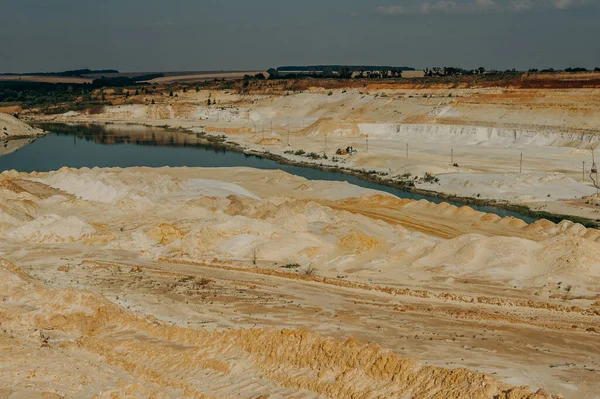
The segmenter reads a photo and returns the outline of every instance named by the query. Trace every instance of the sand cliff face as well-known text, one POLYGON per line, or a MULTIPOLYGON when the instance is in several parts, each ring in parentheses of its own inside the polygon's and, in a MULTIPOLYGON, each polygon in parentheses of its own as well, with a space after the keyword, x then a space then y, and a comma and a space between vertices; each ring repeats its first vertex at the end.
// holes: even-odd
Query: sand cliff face
POLYGON ((286 132, 288 127, 294 132, 311 135, 354 136, 369 134, 376 136, 378 132, 397 125, 410 129, 414 126, 419 129, 436 129, 445 126, 462 129, 461 134, 476 133, 480 140, 497 136, 509 139, 528 137, 535 133, 550 140, 555 133, 565 141, 571 135, 573 140, 581 140, 581 134, 590 134, 583 139, 588 140, 596 135, 599 121, 597 114, 599 104, 596 88, 555 90, 503 88, 448 88, 438 89, 416 88, 355 88, 328 90, 316 88, 293 92, 287 91, 266 94, 256 93, 237 93, 231 90, 209 90, 178 92, 178 98, 169 97, 164 93, 131 97, 126 104, 108 106, 100 113, 73 112, 47 117, 56 120, 89 120, 158 121, 188 124, 193 122, 228 133, 238 133, 264 127, 270 134, 270 121, 274 123, 274 130, 286 132), (205 104, 210 97, 218 103, 209 107, 205 104))
POLYGON ((599 231, 568 222, 556 224, 544 220, 531 224, 448 205, 400 199, 343 183, 310 181, 275 170, 182 168, 64 169, 48 173, 7 172, 0 175, 0 259, 0 341, 7 360, 0 372, 0 392, 24 396, 57 394, 63 397, 286 397, 545 398, 551 393, 573 398, 592 397, 600 368, 597 324, 600 311, 597 293, 600 286, 599 231))

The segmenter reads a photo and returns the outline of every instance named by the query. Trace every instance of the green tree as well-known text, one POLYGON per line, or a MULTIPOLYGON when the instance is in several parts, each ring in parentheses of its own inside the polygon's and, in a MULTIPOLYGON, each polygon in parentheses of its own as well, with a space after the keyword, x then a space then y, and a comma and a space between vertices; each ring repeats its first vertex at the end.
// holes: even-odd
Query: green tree
POLYGON ((579 72, 587 72, 587 69, 583 67, 576 67, 574 68, 566 68, 565 71, 568 72, 576 73, 579 72))
POLYGON ((352 76, 352 71, 349 67, 345 66, 342 66, 340 70, 340 78, 343 79, 350 79, 352 76))

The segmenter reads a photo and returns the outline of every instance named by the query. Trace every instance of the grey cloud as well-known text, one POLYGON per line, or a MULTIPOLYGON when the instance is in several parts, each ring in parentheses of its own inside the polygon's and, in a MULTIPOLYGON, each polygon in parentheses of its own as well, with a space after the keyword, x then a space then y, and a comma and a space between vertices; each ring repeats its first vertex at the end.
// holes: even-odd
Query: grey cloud
POLYGON ((598 0, 461 0, 439 0, 437 1, 424 1, 407 6, 396 5, 376 7, 375 12, 384 15, 430 14, 466 14, 489 13, 520 12, 530 11, 536 9, 544 9, 565 10, 587 6, 597 6, 598 0))

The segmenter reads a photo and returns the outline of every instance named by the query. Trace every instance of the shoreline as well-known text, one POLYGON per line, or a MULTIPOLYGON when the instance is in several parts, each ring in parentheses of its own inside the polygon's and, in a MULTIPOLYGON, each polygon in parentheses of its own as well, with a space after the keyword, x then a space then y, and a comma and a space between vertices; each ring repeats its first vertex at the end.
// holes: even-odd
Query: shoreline
POLYGON ((1 140, 6 141, 17 140, 30 139, 34 140, 43 137, 49 132, 45 132, 37 135, 21 135, 9 136, 0 138, 1 140))
MULTIPOLYGON (((362 180, 394 188, 411 193, 438 198, 442 200, 455 202, 464 204, 466 206, 473 205, 494 207, 513 212, 529 217, 539 219, 546 219, 555 223, 567 220, 581 224, 586 227, 596 228, 600 228, 600 223, 593 220, 570 215, 556 214, 548 212, 533 210, 526 206, 503 201, 479 199, 471 197, 463 197, 440 192, 421 189, 414 187, 399 184, 384 178, 374 177, 370 174, 358 170, 346 168, 338 168, 325 165, 308 162, 300 162, 294 161, 273 153, 252 150, 240 152, 260 157, 273 160, 279 163, 295 166, 305 167, 348 175, 357 177, 362 180)), ((236 152, 236 150, 226 145, 225 148, 236 152)))
POLYGON ((82 125, 86 124, 109 125, 141 126, 152 128, 161 128, 167 131, 180 132, 195 135, 199 138, 205 140, 207 145, 218 148, 271 160, 283 165, 296 166, 353 176, 367 182, 378 184, 415 194, 437 198, 441 200, 455 202, 468 206, 472 205, 479 206, 489 206, 517 213, 523 216, 538 219, 545 219, 555 223, 565 220, 580 224, 588 228, 600 228, 600 223, 596 220, 570 215, 534 210, 525 205, 502 201, 458 196, 436 191, 426 190, 412 186, 398 183, 390 179, 352 168, 326 165, 320 163, 308 161, 296 161, 268 151, 261 151, 248 148, 239 143, 234 141, 228 136, 224 140, 223 136, 206 132, 194 132, 188 128, 142 123, 115 121, 80 121, 66 122, 42 121, 32 118, 29 122, 36 125, 62 124, 67 125, 82 125))

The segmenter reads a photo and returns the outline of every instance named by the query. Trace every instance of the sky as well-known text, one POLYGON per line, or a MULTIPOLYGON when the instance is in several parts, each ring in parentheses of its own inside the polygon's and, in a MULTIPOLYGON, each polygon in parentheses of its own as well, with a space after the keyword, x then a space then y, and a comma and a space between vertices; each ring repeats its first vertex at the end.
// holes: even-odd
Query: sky
POLYGON ((116 69, 125 72, 227 70, 252 70, 287 65, 306 65, 323 64, 412 66, 418 68, 437 66, 454 66, 471 69, 480 66, 491 69, 561 68, 583 66, 589 68, 600 67, 600 0, 220 0, 0 0, 0 72, 43 72, 84 68, 97 69, 116 69))

